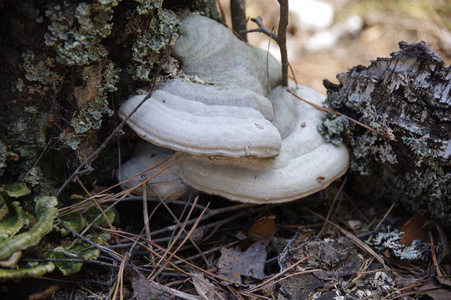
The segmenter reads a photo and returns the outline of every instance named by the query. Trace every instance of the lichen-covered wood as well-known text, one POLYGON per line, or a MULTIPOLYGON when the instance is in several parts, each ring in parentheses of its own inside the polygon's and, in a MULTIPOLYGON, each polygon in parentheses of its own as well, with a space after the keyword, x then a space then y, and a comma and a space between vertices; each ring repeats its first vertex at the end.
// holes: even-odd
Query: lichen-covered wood
POLYGON ((325 85, 328 90, 327 103, 331 108, 371 126, 381 134, 374 133, 347 121, 342 117, 330 116, 319 128, 329 140, 335 143, 345 140, 351 150, 351 169, 361 174, 372 175, 378 179, 374 184, 382 183, 383 189, 377 193, 393 199, 403 199, 417 210, 422 203, 427 203, 430 211, 439 219, 446 220, 451 214, 451 68, 444 66, 443 60, 423 42, 410 44, 399 42, 401 51, 392 53, 390 58, 378 58, 367 67, 357 66, 337 76, 340 83, 336 85, 326 80, 325 85))

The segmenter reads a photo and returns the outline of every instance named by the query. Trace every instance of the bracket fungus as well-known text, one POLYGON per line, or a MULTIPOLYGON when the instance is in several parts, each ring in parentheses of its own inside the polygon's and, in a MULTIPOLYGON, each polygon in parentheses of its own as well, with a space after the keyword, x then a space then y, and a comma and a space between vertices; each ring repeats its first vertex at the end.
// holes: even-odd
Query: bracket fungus
MULTIPOLYGON (((191 15, 184 19, 179 30, 180 35, 173 48, 174 53, 182 63, 182 69, 185 74, 196 76, 213 84, 207 85, 196 82, 186 82, 179 78, 171 79, 160 87, 128 120, 128 125, 143 139, 158 146, 182 152, 183 160, 170 172, 176 172, 186 184, 200 191, 225 197, 231 200, 256 204, 285 202, 309 195, 326 187, 346 171, 349 163, 349 155, 346 147, 327 144, 316 128, 325 116, 323 112, 300 101, 286 91, 286 87, 278 86, 281 81, 280 63, 263 51, 252 47, 239 40, 221 24, 204 17, 191 15)), ((148 163, 151 152, 140 152, 141 158, 133 158, 128 164, 141 164, 135 171, 125 174, 119 173, 119 181, 131 177, 151 167, 148 163)), ((292 90, 298 95, 320 105, 324 100, 323 96, 306 87, 292 85, 292 90)), ((145 96, 135 96, 123 104, 118 114, 123 118, 127 117, 145 96)))
MULTIPOLYGON (((176 162, 174 155, 174 151, 156 146, 152 144, 143 141, 142 143, 139 143, 134 151, 134 156, 120 167, 117 173, 118 180, 122 182, 121 186, 124 190, 128 189, 132 189, 140 184, 140 182, 150 178, 150 180, 146 183, 147 195, 156 195, 162 199, 169 198, 176 199, 183 195, 186 191, 187 187, 183 182, 180 175, 180 169, 177 163, 164 170, 164 168, 176 162)), ((135 194, 143 195, 142 187, 134 190, 135 194)))
MULTIPOLYGON (((348 169, 348 149, 343 145, 338 147, 326 142, 318 131, 317 126, 322 120, 324 116, 323 112, 297 99, 286 91, 285 87, 278 87, 273 91, 275 115, 274 125, 280 132, 283 138, 279 156, 267 159, 231 158, 213 158, 197 156, 187 156, 181 163, 183 171, 182 177, 184 181, 195 189, 208 193, 222 196, 226 198, 246 203, 279 203, 294 200, 308 195, 323 189, 340 176, 348 169)), ((297 95, 316 104, 321 104, 325 97, 308 88, 300 86, 296 91, 297 95)))

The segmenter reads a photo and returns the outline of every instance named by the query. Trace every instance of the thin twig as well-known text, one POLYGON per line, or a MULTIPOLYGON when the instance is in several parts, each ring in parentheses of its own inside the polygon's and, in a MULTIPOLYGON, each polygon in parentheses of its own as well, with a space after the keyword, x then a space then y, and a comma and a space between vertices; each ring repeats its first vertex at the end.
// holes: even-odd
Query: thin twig
MULTIPOLYGON (((190 267, 203 273, 209 276, 217 279, 223 281, 232 283, 230 280, 222 276, 215 274, 196 265, 189 262, 174 254, 173 257, 174 258, 181 261, 190 267)), ((143 238, 139 236, 129 232, 125 232, 116 230, 112 230, 107 228, 99 228, 107 232, 118 235, 129 240, 133 241, 135 237, 143 238)), ((190 276, 189 273, 172 262, 168 260, 168 264, 177 270, 186 275, 190 276)), ((162 255, 152 249, 150 249, 147 245, 143 243, 139 243, 139 245, 151 252, 158 257, 162 257, 162 255)), ((152 243, 153 247, 162 251, 166 252, 168 250, 157 244, 152 241, 149 242, 152 243)))
POLYGON ((149 99, 156 88, 157 79, 160 73, 164 62, 169 52, 170 47, 172 40, 173 35, 171 33, 165 49, 161 56, 159 63, 151 83, 149 92, 144 98, 133 110, 130 114, 123 119, 123 120, 113 131, 99 147, 87 158, 82 162, 72 174, 63 184, 54 196, 58 197, 65 188, 75 177, 86 173, 86 169, 82 171, 83 167, 90 171, 88 173, 93 170, 90 166, 90 163, 95 160, 102 150, 107 146, 111 139, 115 137, 133 114, 149 99))
POLYGON ((266 28, 262 22, 262 18, 260 16, 256 18, 251 18, 251 21, 255 22, 258 26, 258 28, 254 29, 246 30, 246 32, 259 32, 264 34, 276 41, 278 40, 278 35, 266 28))
POLYGON ((302 98, 297 95, 293 92, 288 89, 287 90, 287 91, 298 99, 320 110, 338 115, 338 116, 342 116, 351 121, 364 128, 382 136, 393 141, 397 142, 397 140, 393 137, 387 134, 378 132, 378 131, 371 127, 360 122, 345 115, 341 113, 322 106, 316 104, 302 98))
POLYGON ((142 197, 143 209, 143 215, 144 229, 146 234, 146 238, 149 240, 151 240, 151 236, 149 220, 148 208, 147 195, 147 187, 145 186, 144 185, 142 189, 143 193, 142 197))
POLYGON ((245 4, 245 0, 230 0, 230 4, 231 8, 230 9, 231 13, 232 25, 233 31, 237 33, 243 40, 247 42, 246 29, 246 25, 245 4))
POLYGON ((289 7, 288 0, 279 0, 280 8, 280 15, 278 33, 277 43, 279 46, 281 55, 282 71, 282 85, 288 87, 288 57, 286 41, 286 35, 288 24, 288 19, 289 7))
MULTIPOLYGON (((166 166, 145 180, 141 182, 132 188, 128 189, 129 190, 122 191, 116 194, 108 195, 96 195, 92 197, 86 199, 74 205, 62 208, 59 210, 60 216, 69 213, 73 213, 82 210, 86 210, 92 207, 90 203, 91 200, 96 197, 101 197, 103 198, 97 201, 98 204, 102 204, 116 199, 120 197, 124 197, 129 195, 131 191, 140 187, 141 187, 167 169, 179 162, 183 158, 180 158, 166 166)), ((108 188, 101 192, 102 193, 120 185, 124 183, 134 179, 134 178, 139 177, 162 164, 168 160, 165 160, 159 164, 134 176, 115 185, 108 188)))
MULTIPOLYGON (((177 240, 176 238, 173 243, 168 248, 166 253, 161 257, 159 262, 158 263, 159 266, 164 259, 165 259, 165 261, 163 265, 153 275, 148 277, 155 279, 158 275, 172 259, 179 250, 188 240, 191 236, 194 231, 197 227, 208 207, 205 207, 207 208, 203 211, 201 213, 197 220, 193 225, 190 230, 187 234, 185 238, 179 245, 170 255, 166 260, 165 256, 171 249, 175 244, 177 240)), ((180 229, 179 234, 181 234, 184 230, 185 227, 186 229, 186 224, 193 210, 192 206, 190 211, 186 218, 186 220, 182 227, 180 229)), ((197 196, 196 198, 196 203, 197 201, 197 196)))
POLYGON ((85 242, 98 249, 102 252, 107 254, 114 258, 114 259, 119 260, 119 261, 123 259, 120 254, 108 248, 97 244, 88 239, 69 228, 64 225, 61 221, 59 225, 69 232, 71 233, 85 242))
MULTIPOLYGON (((330 208, 327 215, 323 226, 319 232, 318 231, 317 237, 319 237, 325 230, 330 219, 331 219, 331 215, 336 202, 339 196, 340 196, 345 185, 348 177, 345 177, 345 178, 340 186, 338 191, 335 196, 333 200, 330 208)), ((339 205, 335 208, 338 210, 339 205)))

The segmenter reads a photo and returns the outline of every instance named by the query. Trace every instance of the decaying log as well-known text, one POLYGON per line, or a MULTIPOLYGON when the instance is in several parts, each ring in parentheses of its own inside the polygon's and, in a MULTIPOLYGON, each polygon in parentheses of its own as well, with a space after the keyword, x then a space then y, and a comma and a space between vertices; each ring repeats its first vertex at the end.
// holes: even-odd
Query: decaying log
POLYGON ((351 170, 368 175, 373 175, 383 187, 383 192, 379 194, 392 199, 403 199, 417 210, 422 204, 427 203, 430 211, 437 218, 445 220, 451 216, 451 67, 445 67, 442 59, 423 42, 408 44, 400 41, 400 51, 391 54, 391 58, 378 58, 367 67, 357 66, 344 73, 337 75, 339 86, 325 80, 324 84, 328 90, 327 104, 333 109, 372 127, 381 134, 376 134, 347 121, 340 117, 330 116, 322 125, 320 129, 331 142, 337 143, 343 140, 350 148, 352 157, 351 170))

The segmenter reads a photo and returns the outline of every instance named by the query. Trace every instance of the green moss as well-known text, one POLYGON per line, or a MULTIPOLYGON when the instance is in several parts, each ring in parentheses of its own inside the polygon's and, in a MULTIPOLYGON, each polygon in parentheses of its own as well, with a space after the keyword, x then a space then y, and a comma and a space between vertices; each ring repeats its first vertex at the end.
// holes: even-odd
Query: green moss
POLYGON ((75 9, 68 3, 64 1, 61 5, 55 5, 45 12, 46 17, 52 22, 48 28, 49 32, 45 34, 45 41, 46 45, 53 47, 57 53, 56 60, 60 63, 68 65, 86 65, 92 62, 101 60, 108 55, 108 51, 101 43, 104 38, 111 34, 113 24, 112 20, 114 11, 113 8, 119 4, 120 0, 99 0, 91 5, 86 3, 80 3, 75 9))
POLYGON ((9 212, 9 208, 4 199, 2 195, 0 195, 0 221, 4 219, 8 214, 9 212))
POLYGON ((18 202, 14 201, 9 205, 8 212, 7 216, 1 220, 0 225, 0 242, 18 233, 20 229, 24 226, 24 217, 22 208, 18 202))
POLYGON ((17 198, 22 197, 31 193, 31 192, 25 185, 17 183, 14 183, 10 184, 6 184, 0 188, 0 191, 5 191, 9 197, 17 198))
MULTIPOLYGON (((114 222, 116 215, 113 210, 106 211, 107 207, 103 207, 106 216, 109 220, 106 220, 103 214, 98 210, 90 210, 83 215, 83 217, 77 214, 71 214, 66 216, 62 218, 63 223, 64 221, 64 226, 70 229, 75 232, 79 233, 89 224, 96 225, 102 227, 108 227, 110 223, 114 222)), ((60 228, 60 232, 64 235, 68 235, 68 231, 64 228, 60 228)))
MULTIPOLYGON (((78 260, 84 260, 89 261, 98 258, 100 254, 100 250, 96 249, 87 249, 80 245, 75 245, 72 250, 76 254, 72 255, 67 250, 61 247, 57 248, 53 251, 46 253, 46 258, 53 259, 68 259, 68 257, 78 260)), ((62 275, 68 276, 76 273, 80 271, 83 265, 83 262, 55 262, 55 266, 64 274, 62 275)))

